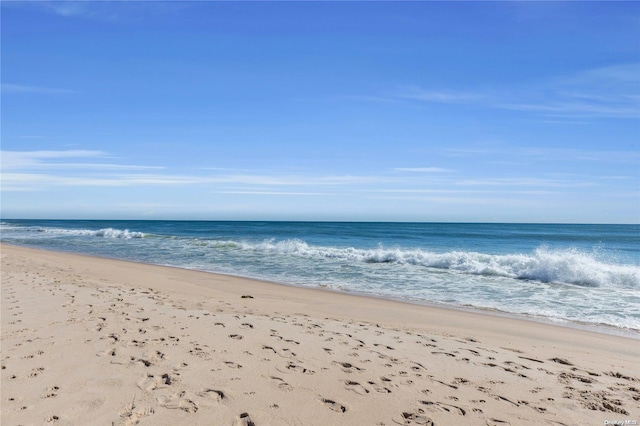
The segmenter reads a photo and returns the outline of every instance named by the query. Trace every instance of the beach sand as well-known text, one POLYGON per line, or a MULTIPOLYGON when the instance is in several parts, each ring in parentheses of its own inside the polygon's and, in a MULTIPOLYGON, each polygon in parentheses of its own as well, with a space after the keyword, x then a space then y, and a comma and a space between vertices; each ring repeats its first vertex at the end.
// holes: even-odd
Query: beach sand
POLYGON ((603 425, 607 421, 640 421, 640 340, 500 316, 417 305, 311 289, 299 288, 221 275, 2 245, 1 425, 55 424, 66 425, 497 425, 603 425))

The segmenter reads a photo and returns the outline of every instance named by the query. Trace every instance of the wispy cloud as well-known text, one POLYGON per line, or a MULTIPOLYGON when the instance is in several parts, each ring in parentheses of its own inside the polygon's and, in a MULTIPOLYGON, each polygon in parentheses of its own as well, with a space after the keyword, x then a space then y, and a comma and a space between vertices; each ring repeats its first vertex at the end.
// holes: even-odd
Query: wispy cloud
POLYGON ((488 194, 493 194, 510 195, 514 194, 523 195, 544 195, 561 194, 561 192, 545 190, 533 190, 511 189, 506 189, 502 188, 498 189, 489 189, 491 190, 474 188, 470 189, 422 189, 382 189, 372 190, 368 192, 383 194, 399 194, 405 196, 415 196, 441 194, 442 195, 469 195, 484 196, 488 194))
POLYGON ((48 8, 56 14, 62 16, 66 17, 81 16, 89 15, 93 14, 91 7, 92 7, 89 2, 75 1, 64 1, 60 2, 47 2, 42 5, 48 8))
POLYGON ((61 151, 0 151, 0 160, 2 164, 2 190, 33 190, 49 188, 55 186, 94 186, 98 187, 209 185, 219 185, 221 190, 232 190, 224 185, 243 185, 261 189, 250 189, 255 192, 273 191, 273 193, 308 193, 308 191, 273 190, 272 188, 318 187, 330 187, 352 185, 364 185, 384 181, 381 177, 373 176, 338 174, 310 174, 306 175, 294 174, 237 173, 221 172, 226 169, 214 170, 200 175, 168 173, 149 173, 149 170, 165 170, 163 166, 136 165, 113 163, 114 157, 102 151, 80 150, 65 150, 61 151), (68 161, 75 159, 80 161, 68 161))
POLYGON ((97 161, 113 158, 107 154, 101 151, 83 150, 72 150, 50 151, 42 150, 44 151, 0 151, 0 161, 4 170, 43 170, 60 169, 64 170, 79 169, 84 169, 89 171, 120 170, 138 170, 163 169, 164 167, 158 166, 138 165, 97 162, 97 161), (89 159, 93 159, 93 162, 61 162, 58 160, 79 159, 89 159))
POLYGON ((267 195, 271 196, 273 195, 296 196, 322 195, 329 195, 328 193, 314 192, 301 192, 279 191, 216 191, 216 193, 225 194, 253 195, 267 195))
POLYGON ((451 173, 456 170, 451 169, 436 167, 403 167, 401 168, 395 168, 392 170, 401 172, 420 173, 451 173))
POLYGON ((218 183, 241 184, 271 186, 329 186, 359 184, 365 184, 379 182, 383 179, 373 176, 335 175, 305 176, 303 175, 277 175, 255 174, 232 174, 230 175, 223 175, 209 176, 204 178, 207 182, 218 183))
POLYGON ((613 87, 617 87, 622 82, 630 83, 635 86, 640 82, 640 64, 634 63, 629 64, 622 64, 596 68, 587 70, 561 79, 570 84, 592 86, 595 84, 603 85, 608 88, 613 87))
POLYGON ((131 165, 129 164, 113 164, 91 163, 51 163, 49 164, 40 164, 38 167, 52 169, 50 168, 63 169, 83 169, 88 170, 92 169, 96 171, 101 170, 161 170, 166 168, 162 166, 131 165))
POLYGON ((443 154, 450 157, 473 157, 478 161, 502 164, 501 155, 507 155, 510 164, 514 165, 523 162, 537 161, 556 162, 568 161, 573 162, 592 162, 618 164, 640 163, 640 151, 634 150, 610 150, 606 149, 598 150, 592 149, 519 146, 514 146, 502 144, 491 144, 483 145, 479 144, 470 146, 446 147, 441 150, 443 154))
MULTIPOLYGON (((41 150, 37 151, 0 151, 0 163, 2 167, 2 191, 26 191, 39 190, 54 186, 124 186, 128 180, 131 181, 131 176, 111 174, 112 171, 160 169, 162 167, 139 165, 109 163, 104 160, 114 160, 111 156, 103 151, 91 150, 41 150), (58 174, 51 174, 51 170, 56 170, 58 174), (69 161, 79 159, 79 162, 69 161), (92 162, 86 162, 87 158, 92 162), (79 170, 81 176, 77 176, 79 170)), ((134 179, 144 183, 145 175, 135 175, 134 179)), ((168 182, 176 181, 170 178, 168 182)))
MULTIPOLYGON (((2 180, 3 190, 34 190, 43 189, 55 186, 88 186, 105 187, 160 186, 215 185, 250 185, 262 187, 330 187, 372 183, 380 180, 379 178, 362 176, 301 176, 297 175, 283 176, 255 175, 207 175, 201 176, 170 174, 151 174, 147 173, 123 174, 119 173, 99 174, 94 170, 90 172, 85 170, 82 176, 68 175, 70 174, 56 175, 44 173, 28 173, 16 172, 2 173, 2 180)), ((283 194, 287 191, 275 191, 283 194)))
POLYGON ((508 177, 510 178, 494 178, 474 179, 462 180, 455 182, 455 185, 472 187, 475 186, 489 186, 512 187, 563 187, 567 188, 590 187, 594 185, 594 183, 587 181, 578 181, 551 179, 537 178, 508 177))
MULTIPOLYGON (((296 202, 304 197, 326 200, 347 197, 355 203, 366 203, 370 200, 404 200, 409 202, 460 205, 489 205, 493 202, 511 205, 521 199, 530 204, 539 199, 564 200, 566 196, 595 189, 605 191, 622 176, 613 176, 608 180, 570 174, 562 175, 526 174, 496 177, 490 173, 469 174, 463 169, 456 170, 432 166, 387 168, 377 173, 366 174, 328 173, 324 171, 313 171, 290 173, 286 171, 238 170, 224 168, 192 169, 184 172, 162 166, 127 164, 112 154, 103 150, 73 150, 1 151, 2 171, 1 176, 1 190, 7 193, 77 189, 98 193, 101 188, 136 188, 121 193, 133 193, 139 190, 146 195, 165 191, 180 195, 184 189, 201 193, 204 199, 211 194, 217 199, 261 202, 271 197, 278 202, 296 202)), ((620 192, 629 191, 620 187, 620 192)))
POLYGON ((393 96, 398 98, 410 100, 439 103, 451 103, 455 104, 468 103, 474 103, 479 102, 486 98, 486 94, 471 92, 435 90, 430 90, 411 85, 410 87, 402 88, 396 91, 393 96))
POLYGON ((616 118, 623 119, 640 117, 640 64, 633 63, 592 69, 565 76, 560 76, 535 84, 528 84, 524 87, 508 88, 495 87, 471 91, 464 91, 452 89, 438 89, 414 86, 399 88, 387 95, 390 99, 414 102, 467 105, 485 108, 536 113, 549 117, 570 118, 616 118))
POLYGON ((61 150, 57 151, 47 150, 39 151, 0 151, 0 160, 4 169, 23 169, 29 167, 49 165, 51 160, 75 158, 96 158, 105 157, 107 154, 101 151, 91 150, 61 150))
POLYGON ((172 186, 202 184, 206 182, 202 179, 197 177, 174 175, 146 174, 119 174, 99 175, 83 174, 82 176, 58 175, 40 173, 2 173, 2 191, 26 191, 43 190, 48 188, 61 186, 66 187, 72 186, 81 187, 120 187, 143 186, 172 186))
POLYGON ((27 1, 5 2, 3 6, 28 9, 56 15, 63 18, 76 19, 87 19, 103 21, 123 21, 136 20, 155 15, 163 15, 170 16, 183 9, 193 7, 194 2, 167 1, 157 0, 127 1, 104 1, 82 0, 74 0, 72 1, 27 1))
POLYGON ((75 93, 74 91, 66 89, 54 88, 30 85, 14 84, 2 83, 0 87, 3 94, 40 94, 47 95, 64 94, 68 94, 75 93))
POLYGON ((547 115, 573 117, 588 117, 629 118, 636 118, 640 117, 640 108, 630 102, 620 102, 621 100, 612 98, 607 102, 602 102, 576 101, 564 100, 565 96, 558 95, 558 99, 551 100, 546 103, 539 102, 525 103, 502 103, 496 106, 502 109, 521 111, 538 112, 547 115))

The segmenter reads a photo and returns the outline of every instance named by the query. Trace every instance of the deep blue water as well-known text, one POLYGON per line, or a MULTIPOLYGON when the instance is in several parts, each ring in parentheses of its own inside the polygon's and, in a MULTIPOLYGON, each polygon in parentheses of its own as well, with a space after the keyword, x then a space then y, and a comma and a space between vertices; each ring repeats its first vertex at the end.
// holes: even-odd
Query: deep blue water
POLYGON ((293 285, 327 288, 423 303, 433 303, 489 309, 555 321, 608 325, 624 329, 640 330, 640 225, 468 224, 438 223, 263 222, 5 220, 0 227, 0 240, 7 243, 47 249, 80 253, 257 278, 293 285))

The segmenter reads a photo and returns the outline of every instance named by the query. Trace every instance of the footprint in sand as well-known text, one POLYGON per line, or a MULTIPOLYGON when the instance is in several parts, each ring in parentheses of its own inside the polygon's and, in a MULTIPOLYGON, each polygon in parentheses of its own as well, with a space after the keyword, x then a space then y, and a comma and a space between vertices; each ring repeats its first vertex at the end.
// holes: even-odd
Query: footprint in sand
POLYGON ((346 362, 334 362, 334 364, 340 365, 345 373, 353 373, 357 371, 363 371, 364 369, 355 366, 350 363, 346 362))
POLYGON ((129 357, 125 355, 121 354, 114 349, 108 349, 108 350, 96 354, 97 356, 102 357, 108 357, 111 364, 127 365, 133 360, 129 357))
POLYGON ((241 413, 241 414, 237 416, 235 422, 235 426, 255 426, 255 424, 248 413, 241 413))
POLYGON ((434 422, 428 417, 423 414, 421 409, 418 413, 403 412, 399 420, 393 419, 394 423, 401 425, 417 425, 434 426, 434 422))
POLYGON ((388 350, 396 350, 393 347, 381 344, 375 343, 374 345, 375 347, 379 347, 386 348, 388 350))
POLYGON ((30 378, 34 378, 38 376, 40 372, 44 371, 44 369, 43 367, 39 367, 31 370, 32 372, 27 376, 30 378))
POLYGON ((180 409, 184 411, 189 413, 193 413, 197 412, 198 408, 196 403, 189 399, 183 397, 185 396, 185 392, 183 391, 177 393, 170 396, 160 396, 156 399, 160 406, 170 409, 180 409))
POLYGON ((443 411, 458 414, 462 416, 466 416, 466 410, 460 407, 450 404, 439 402, 420 400, 420 404, 427 406, 430 411, 443 411))
POLYGON ((150 375, 144 375, 141 379, 137 381, 137 385, 141 390, 151 391, 157 389, 164 388, 170 386, 173 382, 169 374, 163 374, 158 376, 150 375))
POLYGON ((500 420, 498 419, 492 418, 488 420, 487 419, 486 424, 489 426, 504 426, 509 425, 511 424, 507 421, 500 420))
POLYGON ((373 387, 376 392, 383 393, 392 393, 392 392, 389 388, 385 387, 379 385, 373 381, 368 381, 369 384, 373 387))
POLYGON ((562 358, 557 358, 557 357, 555 358, 551 358, 550 360, 552 361, 560 364, 563 365, 573 366, 573 364, 567 360, 562 358))
POLYGON ((330 409, 334 411, 339 413, 343 413, 347 411, 347 408, 341 404, 329 399, 323 398, 319 398, 318 401, 325 406, 330 409))
POLYGON ((57 396, 57 392, 59 389, 59 387, 57 386, 51 386, 53 387, 48 387, 46 390, 47 393, 44 398, 54 398, 57 396))
POLYGON ((277 385, 279 389, 286 391, 292 391, 293 389, 293 387, 281 378, 273 376, 269 377, 279 383, 277 385))
POLYGON ((370 392, 364 386, 359 383, 354 381, 347 380, 345 381, 346 389, 356 392, 357 394, 364 395, 368 394, 370 392))
POLYGON ((151 407, 139 407, 135 406, 135 399, 132 399, 131 403, 124 407, 119 413, 120 417, 125 419, 123 423, 124 426, 132 426, 138 424, 142 418, 154 414, 154 409, 151 407))
POLYGON ((288 370, 306 374, 314 374, 315 372, 304 367, 293 363, 289 363, 286 367, 288 370))
POLYGON ((224 392, 219 390, 213 389, 204 389, 196 395, 203 397, 208 397, 213 399, 218 402, 221 402, 227 400, 228 398, 224 393, 224 392))
POLYGON ((276 350, 273 347, 264 345, 263 344, 262 349, 266 350, 270 350, 273 351, 274 354, 278 354, 276 350))

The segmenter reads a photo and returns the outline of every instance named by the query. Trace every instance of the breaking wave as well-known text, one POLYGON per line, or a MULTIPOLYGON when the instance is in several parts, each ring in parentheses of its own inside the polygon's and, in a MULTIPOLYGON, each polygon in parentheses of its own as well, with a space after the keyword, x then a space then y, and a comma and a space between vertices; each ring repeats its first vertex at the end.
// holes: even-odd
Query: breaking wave
POLYGON ((90 236, 119 239, 145 238, 145 233, 130 231, 127 229, 122 230, 111 228, 106 228, 98 230, 74 229, 44 228, 40 228, 36 231, 49 234, 53 234, 69 236, 90 236))
POLYGON ((441 253, 426 251, 419 249, 377 247, 373 249, 366 249, 313 246, 299 239, 290 239, 281 241, 267 240, 260 242, 208 241, 207 246, 217 249, 233 249, 320 259, 333 259, 359 263, 411 265, 474 275, 494 276, 554 283, 570 284, 585 287, 640 288, 640 267, 603 262, 591 254, 574 249, 562 250, 552 250, 540 247, 530 254, 488 254, 466 251, 452 251, 441 253))

